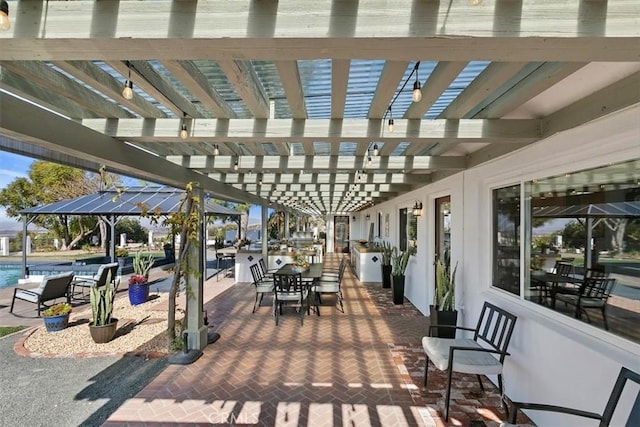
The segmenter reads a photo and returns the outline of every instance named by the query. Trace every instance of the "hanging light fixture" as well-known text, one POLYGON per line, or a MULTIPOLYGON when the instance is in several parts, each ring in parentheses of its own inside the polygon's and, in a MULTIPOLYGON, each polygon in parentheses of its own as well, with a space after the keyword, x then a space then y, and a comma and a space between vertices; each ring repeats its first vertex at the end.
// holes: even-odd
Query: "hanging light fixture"
POLYGON ((392 113, 392 108, 390 105, 388 108, 388 112, 390 117, 388 121, 388 130, 389 132, 393 132, 394 128, 394 121, 392 113))
POLYGON ((125 99, 130 100, 132 99, 134 94, 133 89, 133 84, 131 80, 130 64, 128 60, 127 63, 128 73, 128 77, 125 83, 122 93, 122 95, 125 99))
POLYGON ((0 0, 0 31, 7 31, 11 28, 11 24, 9 18, 9 8, 8 4, 6 0, 0 0))
POLYGON ((184 140, 188 138, 189 135, 186 122, 186 117, 187 117, 186 113, 183 112, 183 118, 180 132, 179 133, 179 137, 184 140))
POLYGON ((412 210, 414 216, 421 216, 422 210, 422 204, 420 201, 416 200, 412 210))
POLYGON ((233 167, 234 171, 238 171, 239 167, 239 164, 237 156, 233 167))
POLYGON ((418 61, 415 66, 414 70, 416 75, 416 79, 414 83, 413 88, 412 98, 413 102, 420 102, 422 98, 422 94, 420 80, 419 82, 418 72, 420 61, 418 61))
POLYGON ((263 184, 262 175, 261 173, 259 176, 259 178, 258 185, 262 185, 263 184))
POLYGON ((213 149, 213 154, 214 156, 218 156, 220 153, 218 145, 216 144, 213 149))
POLYGON ((377 157, 378 155, 379 157, 379 149, 377 144, 374 144, 373 149, 373 155, 377 157))

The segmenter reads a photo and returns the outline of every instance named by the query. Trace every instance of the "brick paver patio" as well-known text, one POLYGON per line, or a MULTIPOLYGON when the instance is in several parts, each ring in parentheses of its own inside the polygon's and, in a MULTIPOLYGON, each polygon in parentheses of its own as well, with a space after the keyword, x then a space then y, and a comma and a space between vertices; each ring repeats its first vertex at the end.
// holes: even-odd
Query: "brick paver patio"
MULTIPOLYGON (((440 417, 443 406, 445 375, 430 371, 428 392, 421 388, 424 362, 420 341, 427 331, 428 321, 408 301, 398 306, 391 304, 390 289, 381 289, 380 284, 361 284, 348 269, 343 286, 345 314, 333 306, 334 297, 324 297, 319 316, 305 316, 303 326, 293 311, 286 312, 276 327, 271 311, 271 300, 266 298, 261 307, 252 315, 254 292, 252 284, 238 283, 206 304, 211 327, 222 335, 219 340, 205 349, 202 357, 191 365, 171 365, 135 397, 126 401, 107 421, 107 426, 134 425, 176 425, 349 426, 432 426, 446 425, 440 417)), ((454 375, 455 380, 449 425, 494 426, 504 417, 497 392, 486 380, 484 393, 480 391, 475 376, 454 375)), ((327 258, 337 266, 338 255, 327 258)))

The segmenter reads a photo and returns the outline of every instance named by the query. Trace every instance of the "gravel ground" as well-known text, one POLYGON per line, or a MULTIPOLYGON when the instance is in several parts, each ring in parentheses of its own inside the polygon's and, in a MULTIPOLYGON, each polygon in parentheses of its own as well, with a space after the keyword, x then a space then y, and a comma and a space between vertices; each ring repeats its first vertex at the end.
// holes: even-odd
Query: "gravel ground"
POLYGON ((168 353, 168 347, 164 332, 167 327, 167 313, 166 309, 168 296, 166 293, 152 295, 147 303, 131 307, 127 297, 120 297, 115 300, 113 317, 119 319, 116 335, 111 342, 103 344, 95 344, 90 335, 88 325, 91 315, 90 307, 78 312, 72 312, 70 318, 68 327, 61 331, 48 333, 43 325, 30 335, 25 341, 24 345, 26 349, 35 354, 63 356, 112 353, 145 352, 153 352, 168 353))
POLYGON ((97 426, 102 424, 125 400, 134 396, 156 377, 167 365, 167 358, 149 359, 142 357, 123 357, 109 356, 97 358, 36 358, 19 356, 14 352, 13 347, 23 333, 18 333, 0 339, 0 358, 2 365, 0 372, 0 401, 2 405, 0 412, 0 426, 97 426))

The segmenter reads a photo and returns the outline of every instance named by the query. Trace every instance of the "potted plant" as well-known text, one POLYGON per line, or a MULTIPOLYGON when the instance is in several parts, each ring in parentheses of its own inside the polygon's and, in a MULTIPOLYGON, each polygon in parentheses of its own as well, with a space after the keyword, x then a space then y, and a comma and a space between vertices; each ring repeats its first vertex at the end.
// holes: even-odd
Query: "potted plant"
POLYGON ((175 260, 175 252, 173 246, 170 242, 166 242, 163 246, 163 248, 167 262, 174 262, 175 260))
POLYGON ((404 251, 399 250, 396 246, 393 248, 391 257, 392 265, 392 284, 393 304, 403 304, 404 300, 405 274, 409 259, 415 252, 415 247, 411 246, 404 251))
POLYGON ((115 253, 118 264, 122 267, 124 267, 126 263, 127 258, 129 255, 129 253, 127 249, 123 247, 117 247, 115 253))
POLYGON ((92 287, 90 291, 90 303, 92 311, 92 320, 89 324, 90 333, 95 343, 107 343, 112 339, 116 332, 118 319, 112 317, 113 311, 113 304, 116 292, 116 288, 111 286, 110 272, 105 286, 101 288, 97 287, 92 287))
POLYGON ((380 247, 381 247, 382 261, 381 259, 382 279, 382 288, 391 288, 391 274, 392 270, 391 259, 393 252, 393 247, 388 241, 383 241, 380 247))
POLYGON ((58 303, 49 307, 42 312, 45 326, 47 332, 56 332, 65 329, 68 325, 69 316, 72 309, 71 305, 68 303, 58 303))
POLYGON ((128 294, 129 300, 131 305, 137 305, 142 304, 146 302, 149 296, 149 289, 148 278, 142 275, 138 274, 134 274, 129 277, 128 283, 128 294))
POLYGON ((430 307, 430 321, 432 325, 441 325, 446 327, 432 329, 432 336, 447 338, 455 338, 455 328, 445 326, 455 326, 457 323, 457 310, 455 310, 455 277, 457 269, 457 262, 452 271, 450 264, 450 256, 448 251, 445 251, 443 257, 436 262, 436 278, 434 298, 434 303, 430 307))

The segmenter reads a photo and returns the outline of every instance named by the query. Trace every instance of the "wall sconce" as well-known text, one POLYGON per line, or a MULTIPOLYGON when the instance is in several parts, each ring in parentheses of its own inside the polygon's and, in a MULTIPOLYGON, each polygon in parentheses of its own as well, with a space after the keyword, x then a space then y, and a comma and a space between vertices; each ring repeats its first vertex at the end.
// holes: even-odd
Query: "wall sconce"
POLYGON ((356 217, 354 214, 352 217, 353 222, 356 222, 356 217))
POLYGON ((1 0, 0 3, 0 31, 7 31, 11 28, 11 24, 9 18, 9 6, 6 0, 1 0))
POLYGON ((366 217, 365 217, 368 222, 370 219, 370 214, 366 214, 366 217))
POLYGON ((422 210, 422 203, 419 201, 417 199, 414 205, 412 211, 414 216, 421 216, 422 210))

